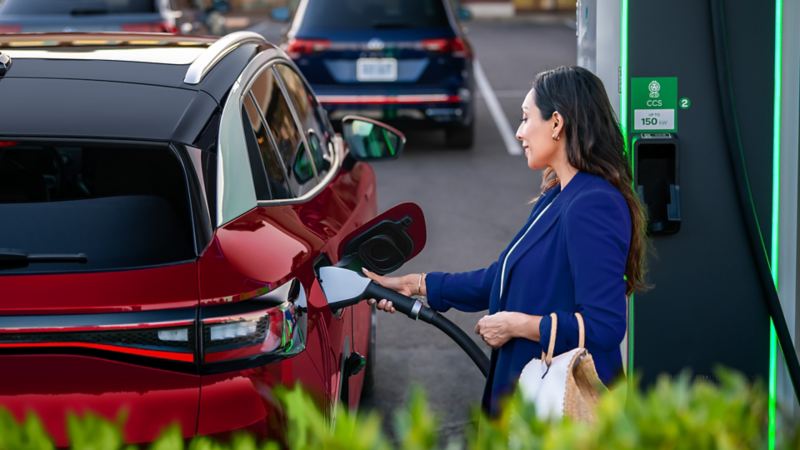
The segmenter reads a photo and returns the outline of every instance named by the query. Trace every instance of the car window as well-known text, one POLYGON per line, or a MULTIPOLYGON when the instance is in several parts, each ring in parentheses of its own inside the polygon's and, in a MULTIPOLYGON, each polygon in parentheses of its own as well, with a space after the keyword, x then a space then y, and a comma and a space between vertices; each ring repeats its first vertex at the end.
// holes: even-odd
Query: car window
POLYGON ((306 137, 313 160, 315 166, 319 175, 324 175, 331 168, 331 162, 326 155, 331 155, 333 151, 332 145, 333 131, 327 119, 326 113, 301 77, 291 68, 284 64, 276 64, 275 67, 283 81, 288 95, 294 106, 303 130, 306 134, 306 137))
POLYGON ((44 14, 85 15, 110 14, 141 13, 153 13, 158 12, 156 0, 74 0, 70 1, 58 0, 8 0, 0 3, 0 15, 37 15, 44 14))
POLYGON ((258 200, 284 199, 293 197, 287 179, 286 169, 269 133, 255 105, 252 94, 248 94, 243 101, 243 120, 251 157, 251 165, 254 171, 263 174, 263 182, 259 180, 260 176, 254 176, 258 200))
POLYGON ((11 273, 39 273, 93 271, 141 267, 185 261, 195 257, 194 242, 187 176, 176 154, 166 145, 125 145, 118 143, 76 143, 4 140, 0 138, 0 246, 0 252, 14 251, 31 255, 52 254, 71 255, 86 254, 86 261, 33 262, 16 268, 0 262, 0 275, 11 273))
POLYGON ((288 103, 279 86, 274 73, 270 68, 259 74, 252 85, 251 90, 254 99, 267 124, 268 129, 275 147, 277 149, 286 170, 287 178, 290 188, 296 196, 300 196, 312 189, 315 184, 315 169, 307 154, 303 137, 296 124, 288 103))
POLYGON ((250 158, 242 117, 241 107, 237 100, 235 109, 224 108, 220 122, 219 141, 218 151, 219 155, 217 173, 217 195, 218 199, 216 207, 217 225, 221 225, 230 221, 257 206, 257 199, 250 158))
POLYGON ((346 30, 370 28, 375 29, 432 28, 440 28, 449 27, 449 22, 442 0, 310 0, 302 19, 300 33, 313 30, 346 30))

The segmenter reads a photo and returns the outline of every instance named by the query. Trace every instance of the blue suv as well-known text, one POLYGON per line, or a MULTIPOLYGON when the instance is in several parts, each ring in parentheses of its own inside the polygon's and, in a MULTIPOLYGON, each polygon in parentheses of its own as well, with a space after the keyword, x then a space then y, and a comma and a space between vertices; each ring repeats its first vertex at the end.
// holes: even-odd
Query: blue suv
POLYGON ((473 51, 459 23, 463 13, 448 0, 300 0, 285 39, 284 48, 305 75, 334 122, 348 114, 359 114, 402 126, 444 128, 447 146, 465 148, 472 147, 474 134, 473 51))

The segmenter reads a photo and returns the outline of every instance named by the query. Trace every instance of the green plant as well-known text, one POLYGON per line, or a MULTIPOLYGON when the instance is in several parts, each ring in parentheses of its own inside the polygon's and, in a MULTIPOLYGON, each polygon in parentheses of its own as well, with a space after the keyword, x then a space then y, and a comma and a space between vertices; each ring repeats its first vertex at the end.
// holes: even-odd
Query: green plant
POLYGON ((32 414, 28 414, 25 419, 21 424, 17 422, 10 412, 4 409, 0 409, 0 450, 49 450, 55 448, 49 436, 46 432, 40 420, 32 414))
MULTIPOLYGON (((566 450, 635 449, 737 450, 767 448, 767 397, 761 384, 750 385, 743 376, 721 371, 716 384, 684 375, 671 379, 662 377, 650 391, 643 393, 624 384, 616 386, 601 398, 594 425, 569 421, 537 421, 534 409, 517 395, 508 400, 500 417, 490 419, 476 410, 476 425, 467 430, 466 447, 471 450, 496 449, 566 450)), ((375 412, 359 414, 340 409, 331 417, 323 412, 308 394, 298 388, 279 392, 286 418, 286 444, 290 449, 375 450, 430 450, 440 448, 437 420, 431 413, 422 390, 415 389, 405 407, 396 412, 394 421, 395 441, 391 441, 382 431, 380 418, 375 412)), ((92 414, 71 415, 68 420, 68 432, 74 450, 129 450, 137 447, 125 445, 122 438, 123 416, 112 422, 92 414)), ((248 434, 236 434, 227 442, 221 443, 206 437, 197 437, 187 444, 177 426, 167 428, 149 448, 156 450, 278 450, 281 446, 275 442, 259 443, 248 434)), ((0 410, 0 450, 34 450, 55 448, 41 423, 35 416, 29 414, 20 425, 8 411, 0 410)), ((779 445, 780 449, 800 448, 800 427, 795 423, 788 423, 783 428, 785 438, 779 445)), ((450 442, 448 450, 461 447, 459 443, 450 442)))
POLYGON ((720 371, 718 385, 702 380, 693 381, 687 374, 673 379, 661 378, 651 390, 644 394, 620 384, 602 397, 598 407, 597 422, 591 425, 569 421, 546 423, 534 419, 534 410, 516 395, 506 406, 501 416, 495 421, 482 420, 480 432, 474 432, 470 447, 474 449, 503 448, 503 439, 507 442, 506 448, 518 448, 552 450, 569 449, 583 450, 604 449, 676 449, 699 450, 709 449, 730 450, 766 448, 767 417, 766 396, 760 385, 750 386, 743 377, 720 371))

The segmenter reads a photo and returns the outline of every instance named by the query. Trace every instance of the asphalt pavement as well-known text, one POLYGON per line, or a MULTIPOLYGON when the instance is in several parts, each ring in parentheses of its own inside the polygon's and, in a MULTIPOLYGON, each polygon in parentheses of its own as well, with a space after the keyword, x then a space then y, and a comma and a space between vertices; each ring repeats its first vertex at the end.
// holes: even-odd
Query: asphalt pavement
MULTIPOLYGON (((396 273, 440 271, 456 272, 484 267, 493 262, 523 224, 530 211, 530 200, 538 194, 540 175, 529 170, 516 142, 511 141, 521 116, 520 106, 536 73, 561 65, 575 64, 576 59, 576 32, 563 17, 535 17, 472 21, 467 24, 468 34, 485 77, 484 90, 478 90, 476 145, 470 150, 445 149, 443 132, 406 130, 409 143, 400 159, 372 164, 377 174, 379 211, 383 211, 401 202, 413 201, 421 206, 426 216, 428 237, 425 249, 396 273)), ((422 386, 439 421, 444 439, 460 439, 482 394, 484 378, 468 357, 443 333, 421 322, 414 322, 401 315, 378 314, 378 340, 375 391, 362 401, 362 409, 378 411, 383 417, 386 430, 391 431, 394 410, 405 402, 413 386, 422 386)), ((471 334, 475 324, 484 313, 470 314, 452 310, 445 315, 471 334)), ((279 42, 285 25, 264 21, 249 28, 264 35, 273 42, 279 42)), ((476 336, 476 341, 488 353, 489 349, 476 336)))

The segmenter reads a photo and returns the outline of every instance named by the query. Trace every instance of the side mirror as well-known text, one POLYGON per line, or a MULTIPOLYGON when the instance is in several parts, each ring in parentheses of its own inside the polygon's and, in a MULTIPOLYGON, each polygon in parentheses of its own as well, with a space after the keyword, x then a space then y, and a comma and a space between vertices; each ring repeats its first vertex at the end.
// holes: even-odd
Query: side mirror
POLYGON ((468 21, 472 20, 473 16, 471 10, 465 7, 459 5, 458 10, 458 15, 461 21, 468 21))
POLYGON ((294 160, 292 166, 292 172, 295 178, 300 184, 304 184, 314 178, 314 170, 311 161, 306 152, 305 147, 301 144, 296 151, 294 160))
POLYGON ((397 269, 418 254, 424 247, 426 240, 426 228, 424 215, 419 206, 413 203, 404 203, 395 206, 358 228, 341 241, 338 251, 340 260, 337 266, 358 270, 361 266, 381 275, 389 273, 397 269))
POLYGON ((288 22, 290 18, 291 14, 289 8, 285 6, 280 6, 272 9, 270 13, 272 20, 279 22, 288 22))
POLYGON ((395 128, 376 120, 349 114, 342 119, 342 132, 351 154, 356 160, 363 161, 390 159, 396 159, 401 153, 406 141, 405 135, 395 128))

